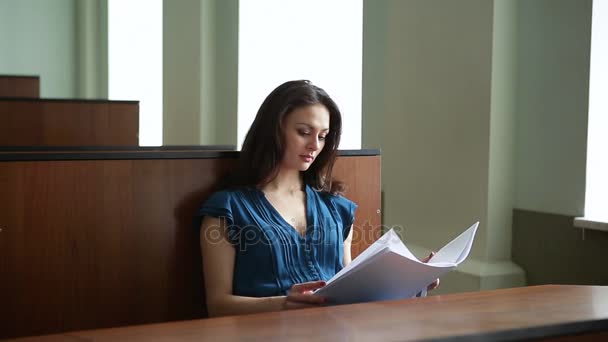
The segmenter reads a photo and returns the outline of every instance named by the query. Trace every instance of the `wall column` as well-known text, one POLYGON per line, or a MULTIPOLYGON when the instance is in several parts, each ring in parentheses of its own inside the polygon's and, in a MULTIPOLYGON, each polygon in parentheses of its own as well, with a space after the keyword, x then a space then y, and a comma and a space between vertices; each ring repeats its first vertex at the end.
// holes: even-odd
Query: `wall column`
POLYGON ((471 0, 452 2, 433 0, 366 0, 364 10, 364 89, 381 89, 373 92, 365 91, 363 141, 366 147, 381 147, 383 154, 384 224, 396 227, 411 250, 420 257, 443 246, 475 221, 481 222, 470 258, 456 271, 445 276, 443 285, 436 293, 518 286, 525 284, 524 271, 510 260, 514 177, 514 95, 515 53, 508 52, 514 45, 516 23, 514 2, 471 0))
POLYGON ((76 96, 79 98, 92 99, 108 99, 108 4, 107 0, 81 0, 75 1, 76 23, 76 78, 75 82, 76 86, 76 96))
POLYGON ((164 77, 163 94, 164 107, 163 122, 163 145, 196 145, 223 144, 236 145, 237 72, 238 24, 238 0, 181 0, 179 1, 164 1, 163 10, 163 51, 164 77))

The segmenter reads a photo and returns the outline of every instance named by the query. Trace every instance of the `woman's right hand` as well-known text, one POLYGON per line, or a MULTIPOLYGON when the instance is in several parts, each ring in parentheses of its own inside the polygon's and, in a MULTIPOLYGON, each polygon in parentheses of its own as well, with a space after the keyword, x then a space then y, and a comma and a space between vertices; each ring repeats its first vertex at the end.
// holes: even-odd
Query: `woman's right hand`
POLYGON ((311 282, 303 283, 293 285, 288 292, 285 298, 284 309, 294 309, 318 306, 324 304, 326 300, 324 297, 313 294, 314 290, 324 287, 326 283, 325 281, 315 281, 311 282))

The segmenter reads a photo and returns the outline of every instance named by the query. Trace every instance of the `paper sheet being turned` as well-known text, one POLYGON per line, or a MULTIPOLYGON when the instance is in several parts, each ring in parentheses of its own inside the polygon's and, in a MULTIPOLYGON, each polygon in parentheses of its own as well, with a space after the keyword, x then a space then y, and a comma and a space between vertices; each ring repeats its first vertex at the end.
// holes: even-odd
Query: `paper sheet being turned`
POLYGON ((451 270, 465 260, 471 249, 479 222, 477 222, 470 227, 457 237, 441 248, 429 262, 423 263, 414 256, 403 243, 397 234, 392 229, 370 246, 346 267, 328 281, 326 286, 316 291, 315 294, 326 297, 329 303, 338 304, 343 304, 384 300, 410 298, 419 293, 435 280, 451 270))

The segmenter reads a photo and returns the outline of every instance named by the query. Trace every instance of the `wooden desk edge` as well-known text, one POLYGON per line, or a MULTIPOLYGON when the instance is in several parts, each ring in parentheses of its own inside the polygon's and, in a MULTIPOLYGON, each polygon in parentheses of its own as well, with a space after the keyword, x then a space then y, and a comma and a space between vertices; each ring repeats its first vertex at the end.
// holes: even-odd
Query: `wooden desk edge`
MULTIPOLYGON (((587 337, 593 340, 597 337, 608 337, 608 317, 597 319, 565 322, 554 324, 549 324, 520 328, 508 329, 450 336, 424 338, 420 341, 450 342, 471 341, 502 341, 539 339, 563 341, 561 338, 575 337, 587 337)), ((156 328, 181 329, 176 325, 184 325, 184 328, 199 321, 220 320, 248 319, 270 315, 276 315, 277 312, 264 313, 238 316, 231 316, 207 319, 200 319, 168 322, 87 330, 82 330, 49 335, 24 337, 10 340, 11 341, 39 341, 46 342, 64 340, 96 341, 95 334, 101 334, 111 332, 123 332, 127 334, 131 331, 148 327, 152 329, 156 328)), ((452 294, 412 299, 419 302, 436 300, 442 297, 454 298, 461 297, 477 293, 489 292, 491 291, 479 291, 475 292, 457 293, 452 294)), ((545 290, 558 288, 593 287, 584 285, 540 285, 524 287, 545 290)), ((502 293, 506 291, 517 290, 523 288, 505 289, 493 290, 493 292, 502 293)), ((361 303, 360 304, 342 305, 338 307, 360 306, 373 303, 361 303)), ((318 310, 316 309, 303 309, 307 310, 318 310)))

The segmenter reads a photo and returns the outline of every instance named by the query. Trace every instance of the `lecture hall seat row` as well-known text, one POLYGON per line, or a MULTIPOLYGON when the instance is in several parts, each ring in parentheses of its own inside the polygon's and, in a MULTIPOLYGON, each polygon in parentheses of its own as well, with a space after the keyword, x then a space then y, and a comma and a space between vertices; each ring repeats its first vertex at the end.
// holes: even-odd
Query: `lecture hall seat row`
MULTIPOLYGON (((54 333, 66 334, 27 339, 35 341, 80 340, 86 341, 117 340, 181 339, 195 341, 225 339, 284 339, 288 338, 382 340, 424 339, 447 341, 536 339, 546 341, 593 341, 607 339, 606 287, 564 286, 547 286, 457 294, 407 300, 313 309, 202 320, 184 320, 206 317, 198 232, 192 221, 193 214, 222 178, 236 166, 238 154, 232 146, 188 146, 138 147, 132 131, 137 132, 132 115, 134 103, 72 100, 40 100, 38 77, 0 77, 0 118, 4 124, 11 113, 26 113, 22 119, 45 118, 42 123, 19 121, 14 130, 33 124, 27 140, 15 135, 11 144, 0 143, 0 321, 0 339, 54 333), (126 144, 114 136, 91 139, 74 133, 78 128, 87 133, 87 125, 103 130, 109 127, 120 130, 131 139, 126 144), (129 124, 119 122, 123 115, 93 119, 100 112, 116 113, 115 104, 131 106, 129 124), (67 122, 77 127, 66 133, 57 133, 67 122), (86 330, 119 326, 128 326, 122 329, 86 330), (55 120, 61 122, 55 126, 41 127, 55 120), (175 321, 160 325, 131 325, 175 321)), ((340 151, 334 174, 348 185, 347 196, 358 203, 354 227, 353 258, 380 236, 380 155, 378 150, 340 151)))
MULTIPOLYGON (((0 117, 3 123, 0 129, 0 277, 0 304, 0 339, 88 329, 173 321, 206 317, 198 231, 192 222, 196 209, 216 188, 220 180, 235 167, 239 154, 233 146, 183 146, 139 147, 136 137, 138 116, 138 102, 49 99, 37 99, 39 82, 35 77, 12 77, 0 77, 0 117), (17 86, 15 82, 28 83, 29 87, 17 86)), ((340 151, 335 170, 336 176, 348 184, 348 196, 360 205, 356 214, 353 256, 358 255, 380 235, 380 156, 377 150, 340 151)))
MULTIPOLYGON (((218 183, 236 165, 239 151, 212 151, 213 147, 186 149, 182 146, 177 150, 122 150, 118 151, 82 150, 72 153, 64 151, 0 151, 0 304, 0 338, 37 335, 77 330, 173 321, 206 317, 198 232, 192 219, 199 205, 215 190, 218 183)), ((380 156, 377 150, 340 151, 334 174, 348 185, 347 196, 359 204, 354 225, 353 256, 357 255, 380 236, 380 156)))
POLYGON ((138 133, 139 129, 139 103, 135 101, 84 100, 78 99, 40 99, 39 94, 39 78, 31 76, 18 76, 6 75, 0 77, 0 146, 135 146, 139 145, 138 133))
POLYGON ((5 75, 0 75, 0 97, 34 98, 40 98, 40 81, 38 76, 5 75))

